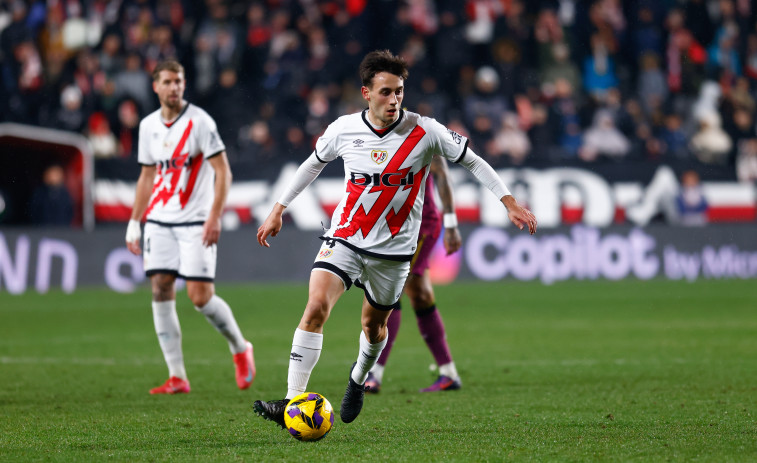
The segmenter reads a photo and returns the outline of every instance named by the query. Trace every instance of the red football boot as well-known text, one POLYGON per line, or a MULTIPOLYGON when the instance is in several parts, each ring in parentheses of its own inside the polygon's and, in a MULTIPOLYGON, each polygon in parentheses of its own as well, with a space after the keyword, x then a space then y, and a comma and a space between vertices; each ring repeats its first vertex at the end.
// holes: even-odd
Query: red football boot
POLYGON ((256 375, 256 371, 253 353, 253 346, 248 340, 246 343, 246 351, 233 355, 233 359, 236 367, 236 381, 239 388, 243 390, 250 387, 256 375))
POLYGON ((190 385, 189 381, 176 377, 172 376, 161 386, 154 388, 150 390, 150 394, 169 394, 190 393, 190 385))

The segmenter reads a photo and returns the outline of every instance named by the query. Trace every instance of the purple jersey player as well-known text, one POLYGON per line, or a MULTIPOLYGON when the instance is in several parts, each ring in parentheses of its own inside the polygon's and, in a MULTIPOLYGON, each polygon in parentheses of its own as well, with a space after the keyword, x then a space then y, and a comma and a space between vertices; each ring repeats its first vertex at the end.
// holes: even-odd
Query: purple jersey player
MULTIPOLYGON (((461 388, 461 381, 458 374, 447 343, 444 325, 436 304, 429 273, 430 256, 441 231, 442 219, 434 197, 432 177, 436 182, 444 210, 444 245, 448 255, 459 250, 461 243, 454 207, 452 192, 447 179, 447 165, 443 158, 435 156, 431 164, 432 178, 427 181, 417 248, 412 260, 410 274, 405 284, 404 291, 409 298, 415 313, 420 332, 434 358, 439 370, 439 377, 431 386, 420 390, 424 392, 455 390, 461 388)), ((400 326, 401 314, 399 305, 392 313, 387 321, 388 341, 377 362, 371 370, 366 382, 367 392, 379 393, 385 367, 400 326)))

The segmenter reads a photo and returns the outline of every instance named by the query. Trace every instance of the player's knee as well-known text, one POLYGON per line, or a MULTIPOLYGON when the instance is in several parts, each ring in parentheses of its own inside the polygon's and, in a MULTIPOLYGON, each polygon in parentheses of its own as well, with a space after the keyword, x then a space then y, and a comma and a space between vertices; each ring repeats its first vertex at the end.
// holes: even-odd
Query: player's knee
POLYGON ((414 294, 410 299, 411 304, 414 310, 422 310, 428 308, 434 304, 434 298, 433 294, 423 291, 421 291, 414 294))
POLYGON ((302 320, 303 324, 312 327, 321 327, 327 320, 329 312, 329 305, 324 301, 312 301, 312 300, 307 303, 302 320))
POLYGON ((209 302, 212 297, 213 293, 205 291, 195 291, 187 294, 195 307, 203 307, 209 302))
POLYGON ((152 276, 151 280, 151 285, 153 300, 157 302, 162 302, 172 300, 175 298, 174 285, 174 278, 168 275, 163 275, 160 274, 152 276))

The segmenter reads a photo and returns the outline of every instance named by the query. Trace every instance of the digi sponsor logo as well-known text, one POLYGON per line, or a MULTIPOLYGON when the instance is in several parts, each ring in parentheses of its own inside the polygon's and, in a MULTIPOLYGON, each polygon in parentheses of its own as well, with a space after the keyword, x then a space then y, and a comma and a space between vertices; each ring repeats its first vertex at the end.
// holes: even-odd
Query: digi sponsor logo
POLYGON ((377 164, 381 164, 387 160, 388 156, 388 155, 387 151, 381 150, 372 150, 371 153, 371 159, 377 164))
POLYGON ((331 249, 324 249, 320 251, 318 255, 318 259, 325 259, 333 255, 334 251, 331 249))

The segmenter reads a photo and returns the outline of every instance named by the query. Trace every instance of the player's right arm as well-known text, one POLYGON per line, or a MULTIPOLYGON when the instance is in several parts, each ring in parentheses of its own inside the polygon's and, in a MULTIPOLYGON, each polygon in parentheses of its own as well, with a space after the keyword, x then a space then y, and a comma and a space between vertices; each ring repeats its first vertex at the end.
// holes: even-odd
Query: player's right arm
POLYGON ((157 169, 156 165, 142 165, 142 169, 136 186, 135 199, 129 223, 127 229, 126 240, 126 244, 129 251, 136 255, 142 254, 140 245, 141 233, 140 223, 143 216, 148 205, 156 175, 157 169))

